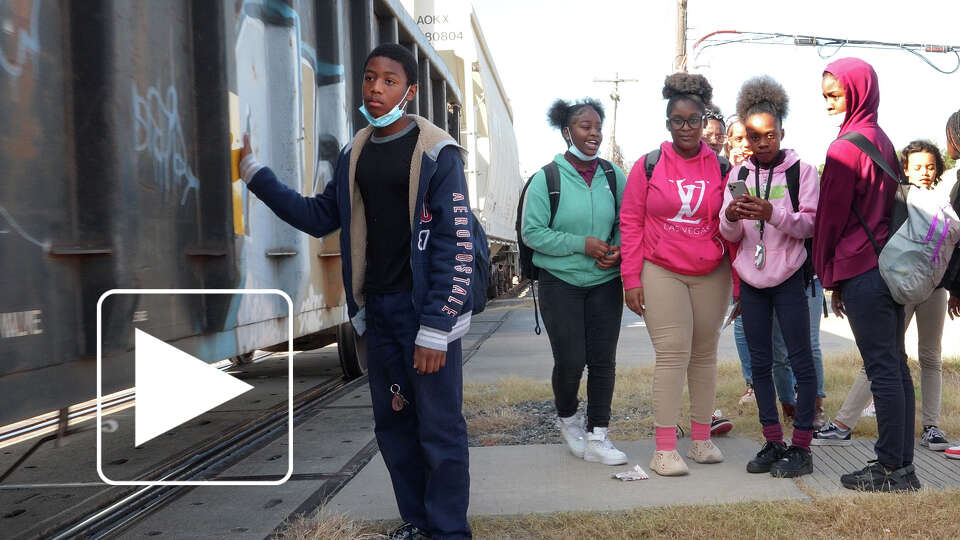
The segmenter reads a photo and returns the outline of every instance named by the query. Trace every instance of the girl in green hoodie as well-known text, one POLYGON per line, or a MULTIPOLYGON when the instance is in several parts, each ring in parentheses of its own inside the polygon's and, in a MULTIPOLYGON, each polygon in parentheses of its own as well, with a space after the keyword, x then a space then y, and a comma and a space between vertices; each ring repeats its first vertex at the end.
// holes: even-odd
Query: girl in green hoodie
POLYGON ((590 461, 614 465, 627 463, 626 455, 614 447, 607 437, 615 375, 615 357, 623 306, 623 291, 619 274, 620 238, 617 213, 627 179, 621 169, 598 158, 604 112, 596 100, 588 99, 572 104, 558 99, 549 110, 549 122, 560 131, 568 148, 533 177, 527 190, 522 211, 522 241, 534 251, 533 262, 540 270, 541 309, 554 357, 552 382, 558 416, 557 424, 572 454, 590 461), (554 215, 551 211, 546 172, 548 168, 558 171, 561 195, 554 215), (586 431, 579 415, 577 394, 584 367, 588 367, 586 431))

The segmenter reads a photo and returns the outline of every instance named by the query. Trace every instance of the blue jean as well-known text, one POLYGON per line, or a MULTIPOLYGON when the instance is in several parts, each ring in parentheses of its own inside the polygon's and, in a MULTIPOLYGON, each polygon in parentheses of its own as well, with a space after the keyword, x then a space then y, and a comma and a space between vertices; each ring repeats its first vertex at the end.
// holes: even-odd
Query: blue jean
POLYGON ((368 373, 375 423, 375 436, 392 482, 397 504, 403 520, 429 532, 435 538, 471 538, 471 530, 466 517, 469 495, 469 463, 466 424, 462 414, 462 355, 460 339, 448 344, 445 366, 435 373, 419 376, 413 368, 414 343, 419 327, 410 292, 389 294, 368 294, 366 306, 368 373), (393 411, 391 387, 395 383, 408 402, 400 411, 393 411))
POLYGON ((773 361, 773 330, 775 325, 774 316, 782 323, 781 329, 788 351, 788 356, 793 372, 797 379, 797 407, 793 427, 802 430, 812 430, 816 392, 816 377, 810 343, 809 316, 808 304, 805 298, 802 271, 798 271, 782 283, 773 287, 757 288, 741 282, 741 299, 745 334, 749 345, 754 386, 760 422, 765 426, 779 424, 779 417, 772 373, 773 361))
MULTIPOLYGON (((822 356, 820 345, 820 324, 823 313, 823 290, 818 277, 814 277, 812 284, 804 289, 808 304, 810 320, 810 337, 814 366, 817 378, 817 397, 825 398, 822 356), (811 286, 814 290, 811 296, 811 286)), ((773 337, 774 341, 774 356, 773 360, 774 380, 780 401, 795 406, 794 391, 796 381, 787 359, 787 350, 779 324, 775 324, 773 337)))
POLYGON ((913 463, 914 436, 915 393, 905 351, 905 317, 903 306, 894 301, 877 268, 841 282, 842 299, 857 346, 863 359, 866 374, 871 383, 871 391, 874 397, 878 430, 878 438, 875 448, 878 460, 885 465, 898 467, 913 463))

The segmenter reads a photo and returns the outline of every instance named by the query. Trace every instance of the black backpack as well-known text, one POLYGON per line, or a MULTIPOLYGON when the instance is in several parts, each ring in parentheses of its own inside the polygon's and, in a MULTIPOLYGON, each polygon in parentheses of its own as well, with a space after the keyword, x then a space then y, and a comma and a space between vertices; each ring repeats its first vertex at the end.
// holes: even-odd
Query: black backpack
POLYGON ((474 270, 471 282, 472 314, 477 315, 484 311, 486 305, 490 276, 490 255, 489 242, 486 234, 479 219, 474 215, 472 219, 471 233, 473 246, 474 264, 474 270))
MULTIPOLYGON (((652 177, 653 171, 661 156, 661 149, 658 148, 645 154, 643 158, 645 174, 648 180, 652 177)), ((722 156, 718 155, 717 156, 721 172, 721 177, 725 177, 728 174, 732 167, 729 161, 722 156)))
MULTIPOLYGON (((539 269, 532 261, 534 250, 525 244, 522 237, 523 213, 526 193, 535 174, 528 179, 523 188, 520 195, 515 226, 518 242, 519 265, 521 278, 533 281, 539 280, 539 269)), ((561 185, 559 167, 555 161, 551 161, 540 169, 544 171, 550 204, 550 216, 548 227, 552 228, 559 204, 561 185)), ((598 165, 604 173, 614 199, 616 217, 607 242, 612 241, 619 224, 619 201, 617 197, 618 190, 616 175, 611 162, 598 158, 598 165)), ((536 321, 535 332, 538 336, 541 332, 537 312, 536 289, 532 285, 531 290, 533 295, 536 321)))
MULTIPOLYGON (((799 191, 800 161, 798 160, 785 171, 786 180, 788 192, 793 210, 795 213, 799 211, 799 191)), ((815 270, 813 265, 812 246, 812 238, 806 238, 804 242, 806 257, 802 267, 805 287, 811 285, 815 274, 815 270)), ((742 167, 739 172, 738 176, 738 180, 746 182, 750 171, 745 167, 742 167)), ((815 292, 811 287, 811 296, 815 296, 815 292)))

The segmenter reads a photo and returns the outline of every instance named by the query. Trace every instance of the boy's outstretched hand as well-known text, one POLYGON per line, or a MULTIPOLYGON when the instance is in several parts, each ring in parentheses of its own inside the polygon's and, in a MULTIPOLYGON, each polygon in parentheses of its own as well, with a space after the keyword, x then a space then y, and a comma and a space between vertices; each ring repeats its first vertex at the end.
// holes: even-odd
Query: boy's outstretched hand
POLYGON ((441 368, 445 366, 445 351, 426 348, 419 345, 415 346, 414 361, 414 367, 419 375, 431 374, 437 372, 441 368))

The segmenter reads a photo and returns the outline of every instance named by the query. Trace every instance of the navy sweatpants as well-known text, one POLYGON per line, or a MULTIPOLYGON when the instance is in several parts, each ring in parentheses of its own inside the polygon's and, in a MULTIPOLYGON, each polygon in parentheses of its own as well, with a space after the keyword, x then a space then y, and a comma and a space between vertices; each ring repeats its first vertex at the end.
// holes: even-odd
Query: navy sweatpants
POLYGON ((773 355, 773 327, 775 314, 787 349, 788 359, 797 382, 797 405, 793 428, 803 430, 812 430, 817 383, 811 348, 810 331, 810 314, 801 270, 797 272, 780 284, 769 288, 755 288, 745 282, 741 282, 742 321, 749 348, 753 381, 760 422, 763 426, 779 424, 777 398, 772 377, 773 355))
POLYGON ((410 292, 382 295, 371 294, 366 296, 366 342, 369 378, 375 422, 375 432, 379 448, 391 477, 397 503, 402 519, 428 532, 435 538, 452 539, 471 538, 471 531, 466 517, 469 495, 469 469, 466 423, 462 415, 462 354, 460 340, 448 344, 446 365, 434 374, 418 375, 413 367, 414 342, 419 328, 410 292), (389 387, 398 384, 401 394, 409 401, 400 412, 394 411, 391 405, 393 396, 389 387))
POLYGON ((867 377, 870 381, 876 409, 878 437, 875 447, 878 460, 885 465, 900 467, 913 463, 914 437, 915 393, 905 351, 905 317, 903 306, 894 301, 877 267, 841 283, 842 298, 853 334, 862 357, 867 377))

